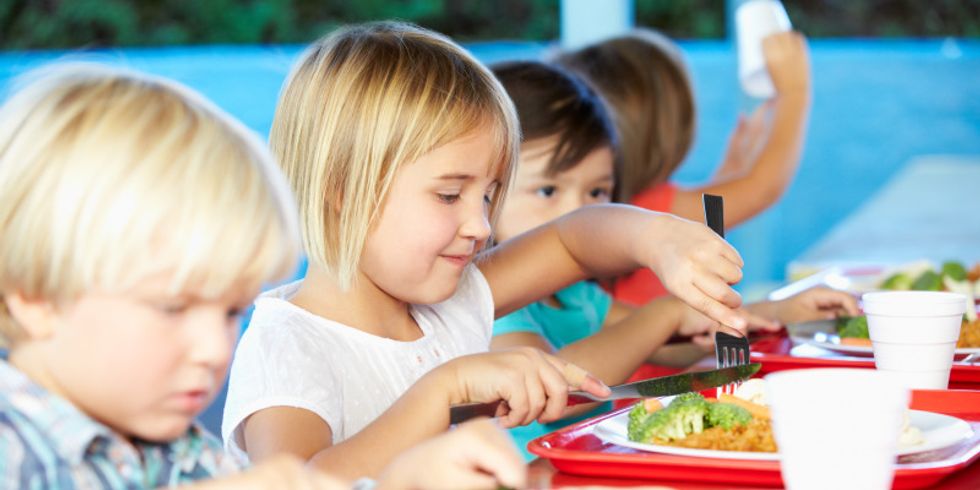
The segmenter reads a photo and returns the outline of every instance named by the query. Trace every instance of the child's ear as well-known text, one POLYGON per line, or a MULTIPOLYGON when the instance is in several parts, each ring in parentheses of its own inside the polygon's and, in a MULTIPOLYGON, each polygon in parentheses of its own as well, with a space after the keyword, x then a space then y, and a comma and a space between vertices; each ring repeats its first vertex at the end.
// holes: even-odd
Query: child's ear
POLYGON ((11 316, 19 328, 23 330, 24 336, 31 340, 44 340, 50 337, 55 328, 57 312, 49 300, 41 299, 30 299, 18 292, 5 295, 4 300, 11 316))

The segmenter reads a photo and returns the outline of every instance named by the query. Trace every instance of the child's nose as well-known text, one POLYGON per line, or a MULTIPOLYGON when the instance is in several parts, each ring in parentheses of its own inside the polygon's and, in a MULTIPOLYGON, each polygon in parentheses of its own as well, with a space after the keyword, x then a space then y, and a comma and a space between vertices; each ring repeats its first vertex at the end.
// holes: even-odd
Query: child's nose
POLYGON ((191 343, 191 360, 196 364, 202 364, 214 369, 224 369, 230 362, 239 326, 235 320, 235 325, 229 325, 227 316, 222 312, 210 314, 205 317, 200 318, 200 323, 193 330, 194 337, 191 343))
POLYGON ((463 237, 477 241, 483 241, 489 238, 491 231, 491 227, 489 222, 489 218, 485 209, 481 207, 480 212, 470 212, 460 228, 460 233, 463 237))

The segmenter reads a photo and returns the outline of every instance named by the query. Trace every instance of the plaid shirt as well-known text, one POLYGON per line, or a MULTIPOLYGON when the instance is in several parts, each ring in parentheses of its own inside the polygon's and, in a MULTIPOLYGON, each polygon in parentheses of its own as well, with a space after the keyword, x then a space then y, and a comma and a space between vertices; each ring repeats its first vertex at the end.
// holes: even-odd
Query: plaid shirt
POLYGON ((241 466, 232 457, 226 456, 219 441, 202 429, 192 426, 184 436, 167 444, 126 440, 84 414, 65 400, 45 390, 6 362, 0 361, 0 489, 142 489, 169 487, 237 472, 241 466))

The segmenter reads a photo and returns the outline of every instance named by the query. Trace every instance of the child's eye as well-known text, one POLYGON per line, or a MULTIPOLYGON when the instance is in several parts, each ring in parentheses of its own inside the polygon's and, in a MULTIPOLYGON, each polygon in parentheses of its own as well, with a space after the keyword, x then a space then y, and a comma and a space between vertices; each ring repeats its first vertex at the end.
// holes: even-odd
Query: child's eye
POLYGON ((595 199, 602 198, 610 198, 610 191, 604 188, 596 188, 590 191, 590 196, 595 199))
POLYGON ((171 316, 177 316, 182 314, 186 312, 188 308, 188 303, 183 303, 175 302, 171 303, 167 302, 157 303, 153 305, 157 310, 166 315, 171 316))
POLYGON ((236 307, 229 309, 226 314, 229 321, 237 321, 244 315, 246 308, 236 307))
POLYGON ((447 204, 452 204, 459 200, 460 194, 442 194, 437 194, 439 200, 447 204))
POLYGON ((536 192, 539 196, 546 197, 550 197, 556 192, 557 188, 554 186, 548 185, 550 186, 545 186, 538 188, 536 192))

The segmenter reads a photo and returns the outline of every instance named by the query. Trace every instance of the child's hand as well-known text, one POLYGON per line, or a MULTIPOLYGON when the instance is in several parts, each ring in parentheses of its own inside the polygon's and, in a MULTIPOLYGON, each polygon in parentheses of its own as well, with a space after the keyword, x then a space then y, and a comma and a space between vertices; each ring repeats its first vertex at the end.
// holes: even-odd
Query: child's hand
POLYGON ((609 388, 579 367, 534 348, 521 347, 509 350, 460 357, 443 365, 451 372, 455 396, 450 399, 452 404, 471 402, 485 403, 500 400, 506 401, 496 415, 503 427, 508 428, 528 424, 535 420, 548 422, 560 419, 566 406, 567 394, 572 389, 581 389, 599 397, 609 396, 609 388))
POLYGON ((377 490, 422 488, 426 489, 495 488, 502 486, 513 488, 526 488, 526 466, 509 436, 490 421, 484 419, 463 424, 453 430, 414 447, 400 456, 387 466, 377 482, 377 490))
POLYGON ((743 261, 733 247, 704 225, 669 215, 658 215, 661 226, 654 235, 641 241, 647 248, 647 253, 652 257, 647 264, 662 281, 667 290, 686 303, 715 321, 738 330, 745 330, 746 320, 734 310, 741 305, 741 296, 730 286, 742 278, 743 261))
POLYGON ((750 116, 739 115, 737 123, 730 136, 722 166, 716 174, 714 179, 725 180, 738 177, 750 170, 755 162, 759 152, 764 147, 769 135, 767 122, 774 105, 771 100, 758 106, 750 116))
MULTIPOLYGON (((713 349, 714 343, 714 334, 718 328, 718 324, 692 308, 685 306, 685 312, 677 331, 678 335, 692 338, 693 343, 707 350, 713 349)), ((745 319, 748 332, 755 331, 778 331, 782 326, 778 321, 758 315, 744 309, 740 309, 736 311, 745 319)), ((740 331, 744 335, 747 331, 740 331)))
POLYGON ((788 31, 769 35, 763 41, 763 51, 766 61, 767 67, 775 89, 778 95, 792 94, 809 95, 811 80, 808 45, 805 37, 797 31, 788 31))
POLYGON ((783 300, 774 302, 775 318, 784 324, 798 323, 817 320, 832 319, 842 315, 851 316, 856 316, 861 314, 856 298, 849 293, 824 287, 814 287, 783 300))
POLYGON ((188 487, 197 490, 263 490, 267 489, 298 490, 346 490, 349 486, 319 471, 308 467, 298 457, 283 454, 265 461, 240 474, 226 478, 199 483, 188 487))

